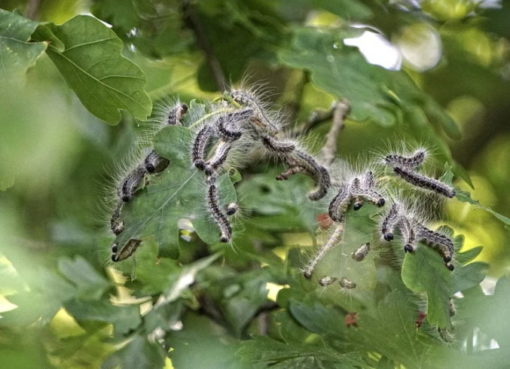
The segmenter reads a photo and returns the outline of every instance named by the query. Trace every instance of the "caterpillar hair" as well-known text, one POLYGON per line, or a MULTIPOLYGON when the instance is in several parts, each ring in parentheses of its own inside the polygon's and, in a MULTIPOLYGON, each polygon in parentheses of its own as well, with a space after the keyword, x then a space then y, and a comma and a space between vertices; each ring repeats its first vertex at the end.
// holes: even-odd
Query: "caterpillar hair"
POLYGON ((324 257, 328 250, 335 246, 336 244, 340 242, 343 231, 343 224, 338 224, 326 243, 322 246, 321 246, 316 254, 308 263, 303 270, 303 274, 305 278, 310 279, 315 268, 319 262, 324 257))
POLYGON ((210 175, 214 172, 221 166, 224 164, 232 147, 231 143, 223 141, 220 141, 212 158, 206 162, 205 167, 205 174, 210 175))
POLYGON ((232 229, 226 215, 224 215, 219 206, 217 188, 215 184, 211 184, 208 188, 207 195, 207 202, 210 214, 220 230, 220 241, 226 243, 231 240, 232 233, 232 229))
POLYGON ((400 231, 402 236, 405 243, 404 247, 404 251, 412 253, 416 251, 416 233, 414 228, 411 222, 407 217, 401 216, 398 222, 398 228, 400 231))
POLYGON ((342 277, 339 281, 340 286, 343 288, 348 289, 353 289, 357 287, 356 283, 349 279, 345 277, 342 277))
POLYGON ((242 134, 242 130, 236 130, 226 127, 231 126, 239 127, 238 123, 247 120, 253 114, 253 110, 249 108, 246 109, 244 109, 229 113, 220 116, 217 121, 217 126, 218 132, 221 138, 225 141, 233 142, 241 138, 242 134))
POLYGON ((112 214, 110 221, 110 227, 112 231, 115 235, 118 235, 123 232, 124 228, 124 223, 121 218, 121 213, 123 206, 123 202, 119 201, 112 214))
POLYGON ((451 239, 445 235, 431 230, 424 226, 420 224, 417 225, 418 231, 418 238, 423 241, 428 245, 434 248, 437 248, 441 254, 445 263, 449 263, 452 259, 454 255, 454 245, 451 239))
POLYGON ((225 211, 227 216, 231 216, 235 214, 236 214, 239 209, 239 205, 237 203, 233 202, 231 203, 230 203, 225 207, 225 211))
POLYGON ((133 197, 136 192, 140 187, 147 173, 147 171, 144 165, 139 165, 125 177, 118 191, 119 197, 125 202, 129 202, 133 197))
POLYGON ((410 156, 404 156, 396 154, 392 154, 386 155, 384 159, 385 163, 393 167, 397 166, 406 168, 411 169, 415 169, 421 165, 424 161, 427 155, 427 151, 422 148, 417 150, 410 156))
POLYGON ((138 239, 130 239, 123 247, 119 249, 116 243, 113 244, 111 249, 112 253, 111 260, 114 262, 119 262, 124 260, 132 256, 140 245, 142 241, 138 239))
POLYGON ((263 104, 257 96, 252 92, 247 90, 239 89, 234 89, 229 91, 229 94, 232 99, 239 104, 252 108, 254 112, 254 117, 250 121, 256 125, 260 130, 269 134, 274 135, 279 132, 279 128, 269 116, 263 104))
POLYGON ((363 244, 352 253, 352 258, 357 261, 359 262, 364 260, 364 259, 368 254, 370 250, 370 243, 368 242, 364 244, 363 244))
POLYGON ((331 185, 331 181, 330 176, 328 170, 324 167, 318 164, 316 160, 310 155, 300 150, 295 149, 292 154, 293 158, 295 158, 299 165, 304 167, 307 171, 314 179, 316 183, 316 189, 312 190, 308 195, 308 198, 313 201, 317 201, 324 197, 329 189, 331 185))
POLYGON ((195 137, 192 148, 192 153, 191 153, 193 165, 200 170, 205 170, 205 153, 207 145, 213 134, 213 130, 209 125, 204 125, 198 132, 195 137))
POLYGON ((146 157, 144 161, 145 169, 146 169, 148 173, 157 173, 161 172, 167 168, 169 164, 169 160, 160 156, 160 155, 155 152, 155 150, 152 150, 146 157))
POLYGON ((445 196, 452 199, 455 195, 455 190, 449 186, 433 178, 428 177, 415 172, 406 168, 397 166, 393 168, 394 172, 404 180, 412 185, 432 191, 445 196))
POLYGON ((344 218, 345 213, 347 210, 352 200, 348 185, 343 183, 340 188, 336 196, 332 200, 329 205, 328 212, 331 219, 336 222, 342 222, 344 218))
POLYGON ((167 116, 166 123, 168 125, 182 125, 181 120, 188 110, 188 106, 185 104, 177 104, 174 108, 169 111, 167 116))
POLYGON ((381 223, 381 234, 386 241, 390 241, 394 239, 393 231, 399 219, 399 211, 397 203, 393 203, 390 209, 383 219, 381 223))
POLYGON ((267 135, 262 135, 261 140, 264 146, 270 151, 280 154, 288 154, 295 150, 296 147, 294 143, 290 142, 280 141, 267 135))
POLYGON ((305 171, 305 168, 300 166, 293 166, 276 176, 275 179, 280 181, 282 180, 286 180, 290 177, 295 174, 301 173, 305 171))
POLYGON ((324 287, 328 286, 334 283, 337 279, 337 278, 329 276, 327 276, 322 278, 318 281, 319 285, 320 285, 324 287))

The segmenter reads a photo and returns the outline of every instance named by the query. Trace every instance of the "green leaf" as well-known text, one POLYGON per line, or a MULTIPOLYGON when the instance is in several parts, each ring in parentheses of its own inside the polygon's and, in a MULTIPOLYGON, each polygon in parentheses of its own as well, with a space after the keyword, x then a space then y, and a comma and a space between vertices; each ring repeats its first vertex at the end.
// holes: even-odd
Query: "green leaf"
POLYGON ((116 368, 129 369, 158 369, 163 368, 164 364, 165 352, 159 344, 154 342, 150 342, 146 336, 138 335, 134 335, 131 339, 123 348, 108 358, 106 362, 102 365, 101 369, 112 369, 116 368))
POLYGON ((144 89, 145 79, 143 72, 133 63, 121 55, 122 43, 115 33, 98 20, 89 16, 77 16, 62 25, 46 24, 39 25, 32 38, 41 41, 51 41, 47 51, 49 56, 86 108, 93 114, 107 122, 113 124, 117 123, 121 117, 120 109, 130 112, 135 118, 143 120, 151 113, 151 102, 144 89))
POLYGON ((506 225, 510 227, 510 218, 495 211, 489 207, 482 205, 479 201, 472 199, 470 193, 456 188, 456 197, 459 201, 468 203, 491 214, 500 221, 506 225))
POLYGON ((46 48, 45 42, 28 42, 38 23, 25 18, 15 13, 0 9, 0 77, 4 80, 11 77, 25 73, 28 68, 31 67, 42 54, 46 48))
MULTIPOLYGON (((165 127, 155 138, 155 148, 163 156, 170 160, 171 164, 168 169, 159 175, 150 177, 150 184, 136 196, 134 200, 124 206, 122 215, 125 225, 124 231, 117 237, 116 241, 119 245, 123 245, 130 239, 135 238, 142 239, 154 236, 162 251, 172 258, 176 258, 179 254, 179 236, 178 221, 183 218, 190 219, 199 237, 205 242, 210 244, 219 243, 219 230, 207 211, 206 202, 206 186, 204 174, 191 166, 190 151, 193 133, 190 129, 180 126, 165 127)), ((221 203, 228 203, 236 201, 235 189, 228 175, 224 173, 218 177, 219 195, 221 203)), ((188 114, 193 115, 192 110, 188 114)))
POLYGON ((341 313, 333 308, 324 306, 323 304, 318 301, 310 302, 304 302, 293 299, 289 300, 289 310, 293 317, 304 327, 312 332, 322 335, 326 334, 341 337, 345 336, 343 317, 341 313))
MULTIPOLYGON (((459 264, 470 261, 478 251, 469 251, 465 253, 460 253, 455 262, 455 270, 451 273, 445 266, 440 255, 435 251, 423 244, 420 245, 414 254, 406 254, 402 267, 402 279, 404 283, 408 288, 417 293, 426 293, 428 305, 427 310, 427 320, 432 324, 443 328, 450 326, 449 299, 454 293, 470 288, 479 284, 483 279, 486 268, 486 264, 477 262, 465 265, 459 264)), ((458 251, 462 246, 463 238, 458 236, 455 240, 455 247, 458 251)))
POLYGON ((141 321, 138 305, 120 306, 115 306, 108 302, 102 301, 88 301, 75 300, 68 302, 65 306, 66 310, 79 322, 87 321, 88 322, 101 322, 113 324, 117 335, 121 335, 137 328, 141 321))
POLYGON ((359 357, 357 353, 340 353, 322 345, 310 345, 295 343, 284 343, 268 337, 260 336, 242 343, 241 347, 236 355, 241 358, 243 362, 250 363, 254 369, 272 368, 283 369, 327 368, 330 369, 352 369, 360 367, 366 367, 359 357))
POLYGON ((402 111, 411 112, 417 125, 432 122, 440 122, 448 134, 458 137, 460 133, 456 129, 453 121, 430 97, 420 90, 407 74, 401 71, 392 71, 367 63, 363 57, 357 50, 343 45, 343 39, 350 35, 347 31, 337 30, 330 32, 324 30, 303 28, 296 30, 293 43, 291 49, 280 52, 279 57, 282 62, 292 67, 306 69, 311 72, 311 79, 317 86, 339 98, 347 98, 351 105, 350 118, 359 121, 370 121, 385 126, 392 126, 401 120, 402 111))
POLYGON ((60 272, 76 286, 76 296, 81 298, 95 300, 99 299, 107 288, 110 287, 109 282, 92 267, 86 260, 79 256, 77 256, 74 260, 67 258, 61 258, 58 263, 60 272))

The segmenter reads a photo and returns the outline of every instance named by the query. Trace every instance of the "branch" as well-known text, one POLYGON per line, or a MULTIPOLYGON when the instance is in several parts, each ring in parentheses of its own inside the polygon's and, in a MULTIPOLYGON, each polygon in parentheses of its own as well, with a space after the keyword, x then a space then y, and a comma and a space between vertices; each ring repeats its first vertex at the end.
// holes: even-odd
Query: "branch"
POLYGON ((191 29, 195 36, 199 47, 203 52, 205 56, 206 62, 214 78, 217 88, 221 91, 225 91, 227 87, 227 82, 221 65, 215 55, 212 47, 207 37, 207 33, 202 24, 199 17, 190 1, 191 0, 181 0, 181 7, 183 14, 183 18, 184 22, 189 29, 191 29))
POLYGON ((326 137, 326 142, 324 146, 321 151, 321 155, 326 165, 330 165, 334 160, 336 156, 337 148, 337 142, 340 132, 344 125, 344 121, 346 117, 350 110, 350 104, 345 100, 339 100, 335 105, 332 111, 333 117, 332 124, 328 133, 326 137))

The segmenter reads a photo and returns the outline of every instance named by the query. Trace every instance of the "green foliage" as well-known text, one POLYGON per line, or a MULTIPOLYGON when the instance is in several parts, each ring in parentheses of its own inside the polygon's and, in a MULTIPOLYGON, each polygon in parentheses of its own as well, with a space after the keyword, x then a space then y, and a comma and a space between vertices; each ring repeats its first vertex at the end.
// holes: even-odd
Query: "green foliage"
POLYGON ((500 9, 482 9, 475 0, 422 1, 420 7, 410 8, 409 2, 340 0, 252 1, 122 0, 71 2, 8 0, 0 11, 0 73, 5 83, 0 95, 0 280, 0 358, 8 368, 199 369, 299 368, 364 369, 506 368, 510 359, 510 337, 506 324, 510 282, 506 275, 510 259, 507 209, 508 139, 505 132, 508 103, 507 3, 500 9), (336 161, 329 167, 334 183, 344 176, 347 164, 363 170, 363 163, 392 148, 422 144, 433 152, 424 172, 446 174, 440 179, 456 188, 456 198, 446 203, 408 189, 376 170, 380 185, 394 195, 416 203, 447 234, 455 235, 454 272, 446 269, 439 253, 420 242, 415 253, 403 253, 400 232, 392 242, 382 240, 378 230, 384 209, 366 203, 359 211, 347 210, 342 238, 317 264, 311 279, 304 278, 301 270, 315 249, 326 242, 337 225, 328 225, 327 207, 336 188, 323 200, 311 203, 306 196, 314 182, 300 172, 283 182, 274 179, 282 170, 281 160, 263 160, 258 150, 239 168, 226 168, 218 178, 220 203, 238 202, 241 210, 230 219, 234 229, 231 245, 218 242, 218 230, 207 209, 205 176, 191 164, 190 150, 196 130, 220 103, 221 80, 235 85, 247 74, 250 81, 266 83, 276 93, 263 96, 273 106, 283 105, 289 119, 282 136, 294 136, 317 157, 332 119, 307 120, 308 116, 343 98, 352 106, 339 134, 336 161), (429 51, 442 55, 437 65, 424 72, 405 62, 403 69, 393 72, 367 62, 362 52, 343 43, 369 29, 350 27, 360 22, 380 29, 388 39, 405 51, 401 38, 407 26, 423 24, 442 46, 430 51, 417 34, 413 50, 425 58, 429 51), (114 237, 106 227, 119 183, 108 183, 107 206, 97 205, 105 195, 101 190, 103 172, 120 180, 129 168, 140 164, 150 146, 171 163, 162 173, 150 175, 134 198, 122 207, 123 232, 114 237), (160 100, 153 106, 146 89, 156 98, 166 93, 190 105, 182 125, 164 126, 160 121, 168 103, 160 100), (143 240, 133 257, 119 263, 108 262, 111 244, 123 245, 131 239, 143 240), (352 253, 367 242, 371 249, 362 261, 353 260, 352 253), (357 285, 349 290, 337 283, 345 277, 357 285), (335 281, 326 287, 317 283, 326 276, 335 281), (496 284, 493 292, 486 293, 491 281, 496 284))

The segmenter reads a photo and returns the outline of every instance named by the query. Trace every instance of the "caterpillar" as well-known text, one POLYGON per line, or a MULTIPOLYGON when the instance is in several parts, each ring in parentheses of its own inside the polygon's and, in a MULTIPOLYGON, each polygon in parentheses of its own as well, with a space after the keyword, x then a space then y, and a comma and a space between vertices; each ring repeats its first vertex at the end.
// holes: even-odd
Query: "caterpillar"
POLYGON ((215 184, 210 184, 208 188, 207 195, 207 202, 209 211, 213 219, 219 228, 220 230, 220 242, 226 243, 230 241, 232 234, 232 229, 228 220, 226 216, 222 211, 219 206, 217 188, 215 184))
POLYGON ((129 202, 133 197, 136 192, 140 189, 141 185, 145 178, 147 171, 144 165, 139 165, 125 177, 118 191, 119 197, 125 202, 129 202))
POLYGON ((352 253, 352 258, 357 261, 359 262, 364 260, 364 259, 368 254, 370 250, 370 243, 368 242, 364 244, 363 244, 352 253))
POLYGON ((415 230, 412 225, 408 218, 402 216, 399 220, 398 227, 405 242, 404 249, 405 252, 414 252, 416 249, 416 237, 415 230))
POLYGON ((321 246, 316 254, 308 263, 303 270, 303 274, 305 278, 310 279, 315 268, 319 262, 324 257, 328 250, 335 246, 336 244, 340 242, 343 231, 343 224, 339 224, 335 229, 331 235, 326 243, 322 246, 321 246))
POLYGON ((204 171, 208 176, 215 172, 218 168, 224 164, 232 147, 231 143, 223 141, 220 141, 212 158, 205 163, 205 167, 204 171))
POLYGON ((399 212, 398 205, 394 202, 387 214, 383 218, 381 225, 381 229, 380 227, 381 234, 386 241, 390 241, 394 239, 393 232, 395 226, 398 222, 399 218, 399 212))
POLYGON ((239 205, 237 203, 233 202, 231 203, 230 203, 225 207, 225 211, 227 216, 231 216, 235 214, 236 214, 239 209, 239 205))
POLYGON ((375 186, 375 182, 374 177, 372 171, 367 171, 360 179, 357 177, 354 178, 351 184, 350 192, 354 199, 353 210, 359 210, 363 205, 363 201, 366 200, 374 204, 379 207, 384 206, 385 200, 383 196, 373 189, 375 186))
POLYGON ((140 245, 142 241, 138 239, 130 239, 123 247, 119 249, 117 243, 114 243, 111 248, 112 253, 111 260, 114 262, 119 262, 131 257, 140 245))
POLYGON ((331 185, 331 181, 329 173, 327 169, 317 163, 315 159, 310 155, 300 150, 295 149, 292 156, 296 158, 296 160, 300 166, 303 166, 306 170, 314 179, 316 183, 316 189, 315 189, 308 193, 308 198, 313 201, 317 201, 324 197, 329 189, 331 185))
POLYGON ((344 215, 348 208, 352 200, 349 189, 347 184, 343 183, 340 188, 336 196, 332 200, 329 205, 328 212, 331 219, 336 222, 343 222, 344 215))
POLYGON ((427 151, 424 149, 419 149, 414 152, 412 156, 408 157, 396 154, 390 154, 385 156, 384 160, 388 165, 393 166, 398 166, 407 168, 411 169, 415 169, 421 165, 424 161, 427 155, 427 151))
POLYGON ((147 172, 152 174, 161 172, 167 168, 169 164, 170 163, 168 159, 162 157, 153 150, 145 157, 144 161, 144 165, 147 172))
POLYGON ((417 231, 419 239, 424 241, 428 245, 433 247, 437 247, 443 257, 443 260, 447 263, 451 261, 455 252, 454 247, 452 240, 448 237, 440 233, 433 231, 422 225, 418 223, 417 227, 417 231))
POLYGON ((121 218, 121 213, 123 206, 123 202, 119 201, 112 214, 110 221, 110 227, 112 231, 115 235, 118 235, 123 232, 124 228, 124 223, 121 218))
POLYGON ((189 108, 186 104, 177 104, 174 108, 169 111, 167 116, 166 123, 168 125, 182 125, 181 120, 185 114, 186 114, 189 108))
POLYGON ((417 173, 403 167, 398 166, 393 168, 394 172, 403 179, 407 182, 417 187, 424 188, 445 196, 452 199, 455 195, 455 190, 443 183, 438 180, 417 173))
POLYGON ((205 152, 209 141, 212 137, 213 133, 213 129, 208 125, 204 125, 198 132, 195 137, 192 147, 191 155, 193 164, 197 169, 201 170, 205 170, 205 152))
POLYGON ((286 154, 290 153, 295 150, 295 144, 291 142, 279 141, 267 135, 262 135, 261 140, 263 144, 268 150, 281 154, 286 154))
POLYGON ((219 135, 224 141, 232 142, 237 140, 241 138, 242 134, 242 130, 235 130, 227 127, 227 125, 239 127, 238 122, 246 120, 253 114, 253 110, 248 108, 249 109, 245 109, 220 116, 217 121, 217 127, 219 135))
POLYGON ((296 166, 293 166, 276 176, 275 179, 280 181, 282 180, 286 180, 290 177, 295 174, 301 173, 305 171, 305 168, 301 166, 296 166))
POLYGON ((279 132, 279 128, 277 124, 270 118, 263 105, 259 98, 255 96, 255 94, 249 91, 240 89, 234 89, 227 92, 233 100, 239 104, 252 108, 254 112, 254 117, 250 120, 253 125, 258 127, 260 131, 273 135, 277 134, 279 132))

